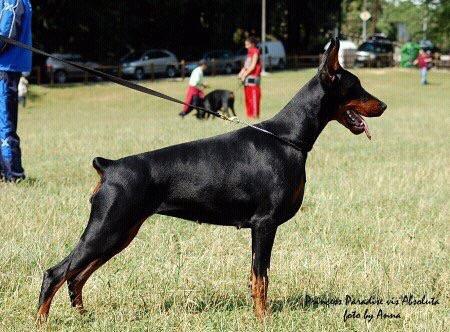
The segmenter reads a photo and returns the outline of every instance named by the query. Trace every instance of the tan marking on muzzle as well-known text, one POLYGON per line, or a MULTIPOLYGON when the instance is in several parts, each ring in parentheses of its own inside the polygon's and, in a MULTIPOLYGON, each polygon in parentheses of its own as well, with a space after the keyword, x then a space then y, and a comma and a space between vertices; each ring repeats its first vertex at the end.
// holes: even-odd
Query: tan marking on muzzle
POLYGON ((350 110, 352 110, 358 113, 363 116, 368 117, 375 117, 379 116, 384 112, 381 108, 381 104, 379 100, 372 98, 366 101, 356 100, 352 100, 344 105, 343 107, 343 111, 350 110))

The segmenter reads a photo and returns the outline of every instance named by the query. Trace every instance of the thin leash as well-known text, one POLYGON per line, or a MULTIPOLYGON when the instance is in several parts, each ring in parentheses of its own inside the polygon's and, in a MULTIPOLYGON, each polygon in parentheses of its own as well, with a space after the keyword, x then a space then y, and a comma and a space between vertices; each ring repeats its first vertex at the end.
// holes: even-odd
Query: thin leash
POLYGON ((107 73, 59 58, 46 52, 7 37, 0 35, 0 40, 3 42, 29 51, 38 54, 51 58, 63 63, 67 64, 98 77, 102 78, 136 91, 163 99, 169 101, 197 109, 199 109, 207 113, 227 121, 240 125, 246 126, 270 136, 286 144, 299 151, 303 152, 308 151, 306 148, 302 148, 292 142, 277 135, 272 132, 249 123, 236 117, 229 117, 214 111, 209 110, 203 107, 195 106, 157 91, 107 73))
POLYGON ((243 96, 240 90, 244 87, 244 83, 239 79, 238 79, 237 83, 234 89, 229 88, 231 89, 227 90, 230 91, 234 96, 236 102, 237 100, 237 95, 239 95, 239 103, 243 106, 244 106, 242 102, 242 96, 243 96))
MULTIPOLYGON (((243 109, 245 106, 243 100, 243 92, 241 91, 238 92, 239 98, 238 96, 239 100, 239 103, 243 109)), ((237 83, 237 88, 234 90, 238 91, 236 90, 241 90, 244 86, 243 82, 239 81, 237 83)))
POLYGON ((235 100, 235 105, 237 100, 238 102, 238 103, 243 109, 245 106, 243 102, 243 93, 240 89, 244 88, 244 84, 239 78, 236 85, 237 86, 233 89, 235 90, 231 90, 234 96, 235 100))

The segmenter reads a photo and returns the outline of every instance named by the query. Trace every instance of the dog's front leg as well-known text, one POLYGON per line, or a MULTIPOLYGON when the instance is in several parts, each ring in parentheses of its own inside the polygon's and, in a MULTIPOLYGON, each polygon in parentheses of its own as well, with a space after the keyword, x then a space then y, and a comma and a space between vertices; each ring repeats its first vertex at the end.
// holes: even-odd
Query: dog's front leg
POLYGON ((260 226, 252 228, 252 269, 251 292, 254 303, 254 308, 257 318, 261 320, 265 317, 267 309, 267 294, 269 282, 268 275, 268 270, 270 266, 270 258, 276 232, 276 227, 263 227, 260 226))

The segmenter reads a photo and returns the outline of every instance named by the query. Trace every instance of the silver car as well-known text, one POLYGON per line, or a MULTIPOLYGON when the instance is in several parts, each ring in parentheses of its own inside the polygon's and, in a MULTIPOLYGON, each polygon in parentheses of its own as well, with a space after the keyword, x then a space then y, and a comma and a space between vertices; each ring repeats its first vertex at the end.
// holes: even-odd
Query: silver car
POLYGON ((146 76, 154 74, 157 75, 164 75, 171 78, 175 77, 177 75, 179 66, 177 57, 171 51, 160 49, 154 49, 139 53, 132 53, 121 59, 121 65, 122 73, 127 76, 133 76, 136 80, 143 80, 146 76))
MULTIPOLYGON (((66 82, 71 79, 79 79, 85 77, 85 72, 77 68, 61 62, 51 58, 47 58, 46 62, 47 72, 50 78, 53 75, 54 82, 62 84, 66 82)), ((95 62, 85 61, 82 59, 81 55, 77 54, 60 54, 54 53, 52 56, 76 63, 93 69, 97 69, 101 66, 95 62)))
POLYGON ((355 66, 360 67, 388 67, 392 65, 393 61, 393 55, 394 51, 392 42, 388 40, 379 40, 373 39, 365 42, 359 46, 356 53, 356 57, 355 66))
MULTIPOLYGON (((227 50, 214 50, 216 51, 211 51, 204 54, 201 60, 206 61, 207 67, 206 74, 215 73, 223 73, 228 75, 234 73, 238 69, 235 64, 234 59, 234 55, 231 51, 227 50)), ((197 62, 193 62, 187 63, 185 69, 187 74, 191 74, 194 69, 198 66, 199 61, 197 62)))

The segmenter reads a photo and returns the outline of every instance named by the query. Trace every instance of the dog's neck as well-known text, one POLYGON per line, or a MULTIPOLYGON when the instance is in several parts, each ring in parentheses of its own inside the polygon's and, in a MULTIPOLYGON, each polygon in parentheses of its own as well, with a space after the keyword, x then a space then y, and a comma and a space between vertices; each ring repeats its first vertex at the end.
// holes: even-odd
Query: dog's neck
POLYGON ((264 123, 264 127, 269 128, 275 133, 299 146, 307 152, 311 150, 316 140, 328 122, 329 120, 327 115, 330 108, 330 101, 317 75, 309 81, 278 114, 268 121, 264 123))

